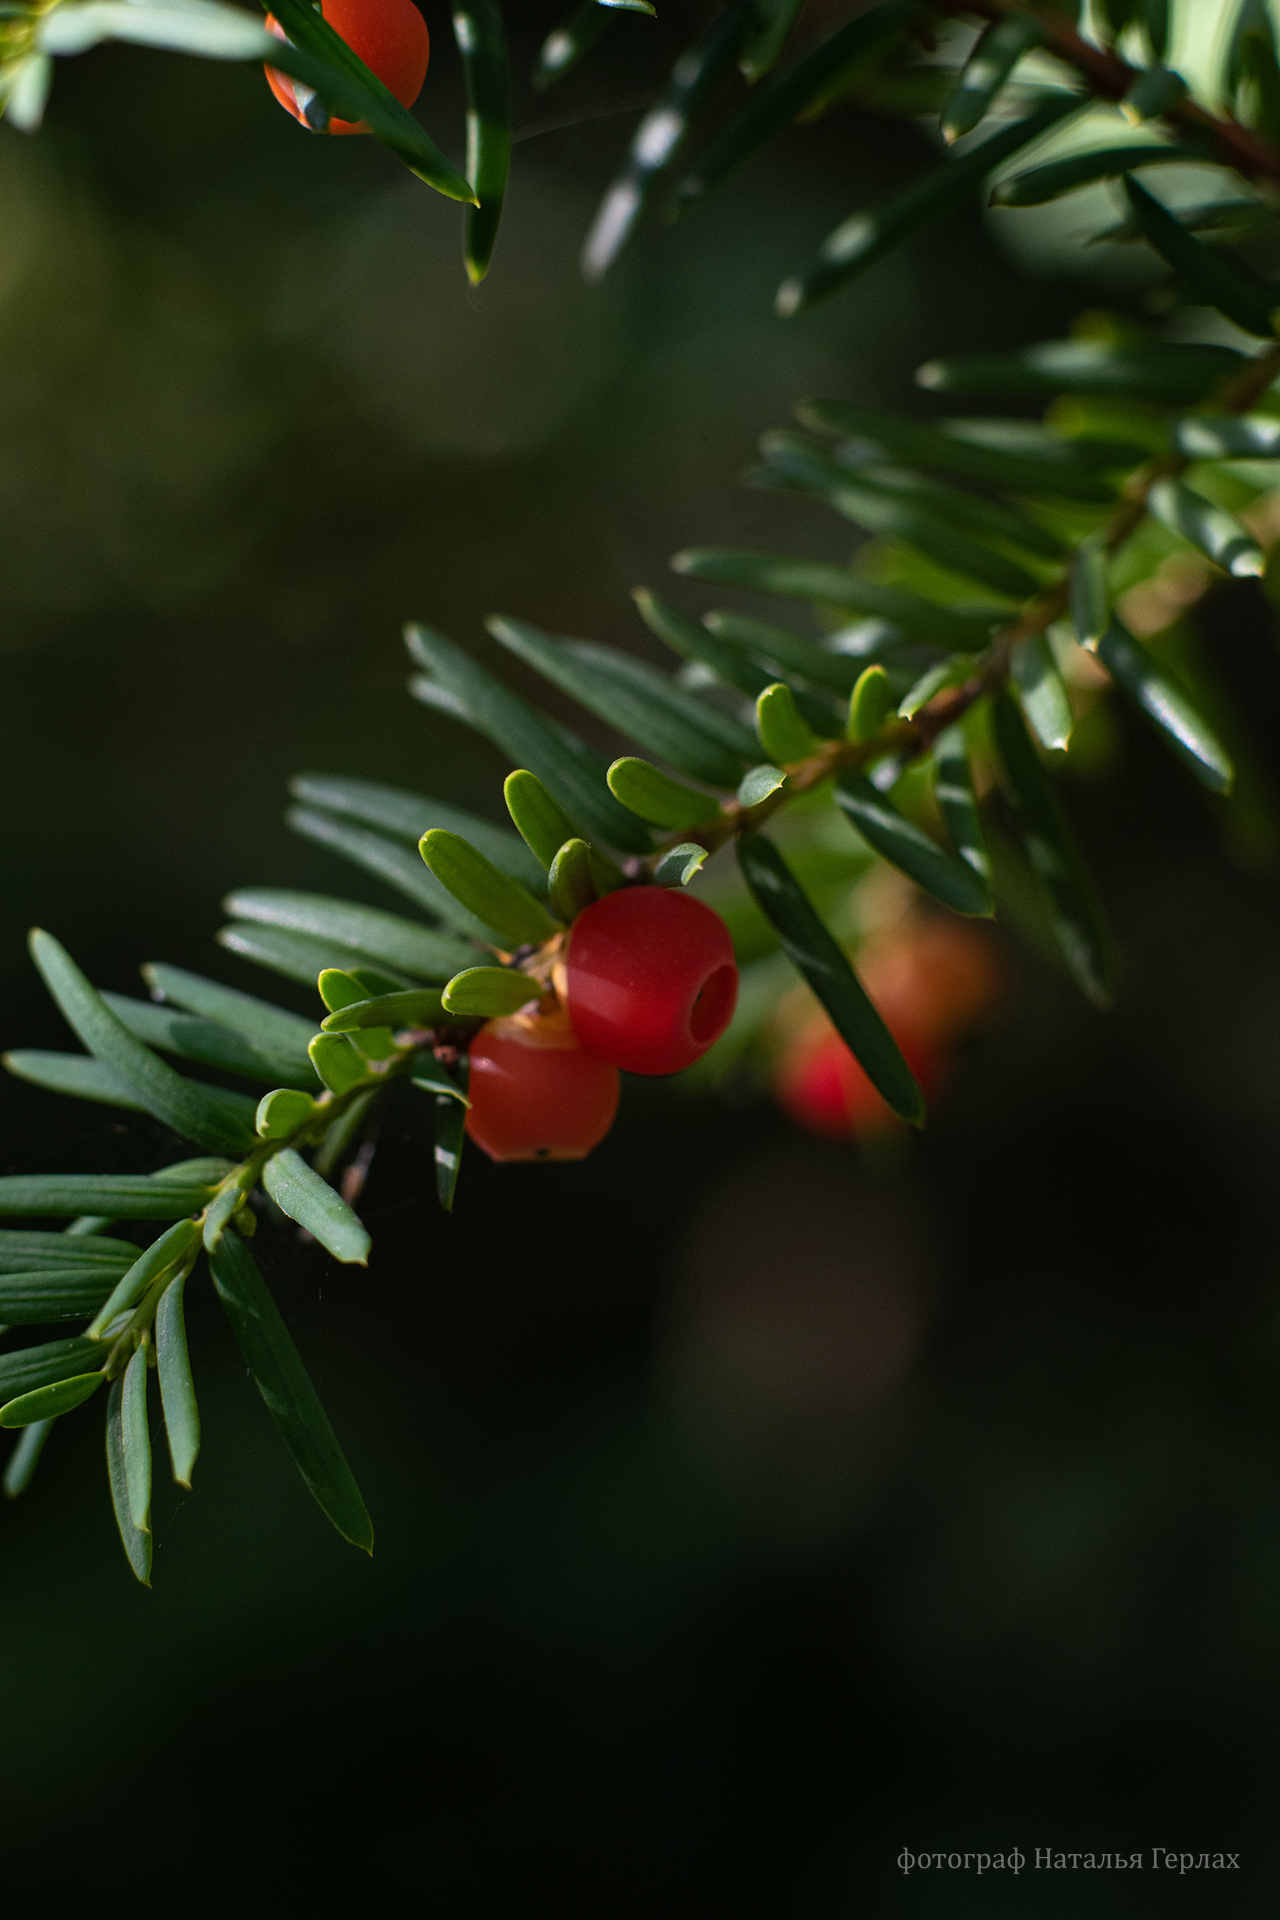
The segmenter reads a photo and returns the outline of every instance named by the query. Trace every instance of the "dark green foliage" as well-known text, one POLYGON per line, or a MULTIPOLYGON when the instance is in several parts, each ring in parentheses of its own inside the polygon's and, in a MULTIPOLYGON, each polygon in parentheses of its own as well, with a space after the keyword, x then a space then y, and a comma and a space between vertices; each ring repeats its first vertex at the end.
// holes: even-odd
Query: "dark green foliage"
POLYGON ((926 834, 896 811, 892 803, 861 775, 851 772, 842 776, 835 789, 835 800, 871 847, 950 908, 967 915, 988 915, 993 910, 989 892, 975 868, 945 852, 926 834))
POLYGON ((373 1529, 367 1510, 293 1342, 247 1247, 235 1233, 228 1231, 209 1258, 213 1282, 260 1393, 305 1482, 332 1523, 353 1544, 372 1552, 373 1529))
POLYGON ((775 846, 762 835, 748 834, 738 840, 738 858, 751 893, 778 934, 781 945, 824 1006, 838 1030, 894 1112, 913 1124, 922 1124, 925 1110, 922 1095, 896 1044, 841 952, 775 846))
POLYGON ((553 640, 526 622, 494 617, 487 625, 495 638, 594 713, 645 748, 692 777, 720 786, 735 784, 754 749, 751 737, 738 722, 695 698, 641 662, 609 648, 586 642, 553 640))
POLYGON ((588 279, 598 279, 608 270, 626 242, 656 182, 675 159, 689 133, 693 118, 734 66, 752 22, 752 8, 741 0, 731 0, 714 14, 694 43, 681 55, 659 100, 643 118, 633 138, 626 166, 606 195, 583 248, 583 270, 588 279))
POLYGON ((1031 867, 1044 892, 1063 957, 1081 990, 1100 1008, 1109 1004, 1111 993, 1110 943, 1084 862, 1053 787, 1010 696, 1002 691, 993 701, 995 736, 1007 782, 1007 789, 1031 867))
POLYGON ((496 0, 456 0, 451 14, 454 34, 462 59, 467 91, 467 176, 478 203, 465 213, 464 263, 473 286, 487 274, 498 230, 506 187, 510 148, 508 60, 502 14, 496 0))
MULTIPOLYGON (((747 974, 730 1038, 698 1068, 705 1088, 768 1049, 788 959, 897 1116, 919 1125, 924 1101, 890 1031, 858 982, 850 889, 888 863, 950 912, 985 916, 1023 859, 1074 981, 1099 1008, 1111 997, 1111 954, 1103 914, 1055 781, 1082 714, 1109 689, 1140 709, 1219 808, 1233 773, 1211 720, 1224 707, 1207 668, 1184 688, 1162 640, 1129 607, 1168 557, 1195 578, 1260 577, 1267 562, 1251 505, 1273 485, 1279 448, 1275 287, 1258 264, 1280 163, 1280 66, 1264 0, 1244 0, 1226 50, 1222 94, 1241 120, 1215 116, 1162 61, 1170 33, 1165 0, 1106 0, 1104 34, 1140 32, 1149 63, 1084 52, 1066 29, 1079 9, 1011 5, 977 15, 911 0, 821 14, 820 38, 787 55, 797 0, 734 0, 710 10, 641 124, 586 245, 588 275, 608 267, 678 156, 690 154, 672 203, 685 212, 783 129, 852 97, 939 116, 943 138, 967 140, 878 207, 853 214, 778 298, 794 314, 967 203, 1034 208, 1106 179, 1124 217, 1096 239, 1148 243, 1183 294, 1263 343, 1252 356, 1195 335, 1093 319, 1075 337, 924 365, 916 378, 931 395, 986 391, 1004 409, 997 418, 910 419, 839 399, 804 403, 800 425, 766 434, 751 483, 830 511, 840 561, 702 547, 675 556, 683 593, 725 588, 765 604, 694 611, 640 590, 640 616, 677 658, 673 670, 501 615, 487 625, 502 647, 621 741, 592 746, 428 625, 407 628, 415 697, 488 741, 506 761, 506 806, 517 832, 438 800, 344 775, 299 775, 289 825, 408 904, 412 916, 270 885, 234 891, 222 946, 319 994, 314 1022, 201 976, 159 963, 143 969, 153 1000, 99 993, 50 934, 32 935, 32 955, 85 1053, 17 1049, 5 1063, 28 1082, 149 1116, 203 1152, 149 1174, 10 1174, 0 1179, 0 1214, 74 1222, 65 1232, 0 1230, 0 1326, 88 1330, 0 1353, 0 1425, 22 1426, 3 1481, 10 1496, 28 1485, 50 1425, 106 1384, 108 1474, 121 1540, 138 1579, 150 1580, 152 1462, 147 1377, 154 1360, 174 1479, 189 1486, 201 1439, 183 1304, 207 1267, 268 1409, 323 1510, 347 1539, 371 1548, 370 1517, 246 1241, 298 1229, 333 1260, 364 1266, 372 1243, 357 1210, 382 1115, 399 1079, 431 1137, 439 1202, 453 1207, 469 1109, 469 1048, 483 1020, 559 1002, 567 932, 577 914, 625 884, 692 887, 721 906, 747 974), (1171 162, 1239 168, 1230 195, 1173 214, 1134 175, 1171 162), (1023 150, 1086 110, 1113 118, 1089 151, 1023 150), (915 52, 958 14, 983 34, 963 68, 915 52), (252 1095, 205 1084, 159 1056, 255 1082, 252 1095), (137 1240, 100 1237, 114 1222, 137 1222, 137 1240), (1043 41, 1058 63, 1017 64, 1043 41), (1249 259, 1219 244, 1243 227, 1249 259)), ((502 6, 465 0, 453 17, 469 95, 468 185, 305 0, 281 0, 278 65, 317 89, 316 124, 332 108, 362 119, 414 172, 469 205, 463 252, 473 282, 487 272, 501 213, 511 141, 502 6)), ((648 12, 647 0, 581 8, 544 44, 538 83, 566 75, 617 11, 648 12)), ((262 59, 261 28, 212 14, 183 29, 209 57, 262 59)), ((74 9, 31 13, 39 46, 73 52, 74 9)))
POLYGON ((121 1541, 133 1572, 141 1584, 149 1586, 152 1560, 152 1538, 150 1532, 138 1528, 134 1523, 130 1505, 124 1419, 124 1380, 118 1377, 112 1383, 108 1399, 106 1433, 106 1447, 110 1490, 121 1541))
MULTIPOLYGON (((518 766, 530 768, 584 829, 627 852, 643 853, 651 847, 651 839, 638 822, 614 801, 607 787, 603 763, 596 778, 593 755, 549 721, 531 710, 456 646, 431 629, 415 624, 405 630, 410 654, 426 670, 431 680, 458 701, 471 726, 494 742, 518 766)), ((421 694, 420 684, 411 680, 410 691, 421 694)))
POLYGON ((886 0, 850 22, 759 88, 700 155, 695 169, 682 178, 676 191, 676 206, 694 204, 746 159, 827 95, 835 83, 849 85, 903 38, 908 27, 924 17, 923 8, 912 0, 886 0))
POLYGON ((802 274, 784 282, 776 297, 777 312, 789 318, 829 295, 878 262, 912 234, 951 213, 980 192, 996 167, 1078 109, 1081 103, 1074 95, 1063 95, 1044 101, 1022 120, 933 172, 883 205, 854 213, 828 236, 813 264, 802 274))
POLYGON ((415 1075, 414 1084, 432 1100, 434 1124, 434 1161, 438 1199, 446 1211, 452 1211, 465 1141, 465 1122, 469 1067, 464 1054, 452 1073, 437 1064, 429 1073, 415 1075))

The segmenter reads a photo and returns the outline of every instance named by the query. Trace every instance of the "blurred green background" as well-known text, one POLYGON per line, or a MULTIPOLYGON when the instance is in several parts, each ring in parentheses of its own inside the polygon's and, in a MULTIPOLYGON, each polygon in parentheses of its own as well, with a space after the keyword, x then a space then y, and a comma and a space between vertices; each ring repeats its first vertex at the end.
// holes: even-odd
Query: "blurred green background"
MULTIPOLYGON (((207 1434, 195 1498, 159 1494, 154 1593, 134 1586, 115 1536, 94 1418, 57 1429, 30 1495, 0 1514, 0 1827, 8 1901, 120 1892, 192 1909, 362 1900, 453 1915, 555 1907, 605 1916, 1274 1913, 1280 1494, 1273 1159, 1280 1112, 1280 908, 1273 874, 1233 868, 1213 816, 1165 754, 1124 719, 1107 773, 1069 786, 1126 954, 1121 1005, 1104 1021, 1034 958, 1009 948, 1010 997, 963 1059, 929 1134, 883 1166, 796 1135, 768 1108, 733 1109, 632 1085, 616 1133, 583 1166, 499 1171, 472 1155, 452 1221, 434 1207, 425 1142, 407 1108, 389 1122, 366 1196, 377 1249, 367 1275, 277 1234, 269 1268, 379 1528, 372 1565, 342 1546, 304 1493, 208 1297, 192 1298, 192 1340, 207 1434), (901 1848, 1148 1850, 1143 1874, 899 1874, 901 1848), (1243 1851, 1240 1875, 1152 1873, 1150 1848, 1243 1851)), ((636 118, 605 109, 649 94, 699 9, 672 3, 660 23, 622 18, 580 76, 540 100, 520 81, 515 124, 588 116, 521 141, 494 273, 472 294, 461 272, 458 215, 369 143, 304 137, 252 71, 112 48, 61 64, 46 128, 34 141, 0 127, 0 609, 5 861, 0 948, 5 1044, 65 1045, 22 946, 33 921, 58 933, 100 986, 136 992, 138 963, 161 957, 261 991, 265 977, 213 947, 220 895, 237 882, 294 885, 395 904, 281 825, 285 781, 301 768, 362 775, 497 809, 501 761, 405 694, 400 623, 423 617, 490 656, 478 622, 493 609, 649 652, 627 590, 643 581, 699 605, 665 570, 677 546, 721 542, 843 556, 849 537, 815 507, 740 490, 756 436, 813 393, 922 407, 909 376, 925 355, 1050 336, 1098 289, 1020 270, 973 213, 929 235, 835 303, 785 327, 770 316, 773 289, 852 205, 909 176, 926 151, 913 129, 851 108, 785 141, 686 226, 651 225, 601 290, 582 288, 576 250, 636 118)), ((163 1129, 5 1081, 3 1170, 149 1168, 176 1151, 163 1129)), ((1200 627, 1278 762, 1276 653, 1261 597, 1233 587, 1204 607, 1200 627)), ((462 103, 445 8, 427 5, 436 54, 419 112, 456 155, 462 103)), ((518 75, 557 13, 521 8, 518 75)))

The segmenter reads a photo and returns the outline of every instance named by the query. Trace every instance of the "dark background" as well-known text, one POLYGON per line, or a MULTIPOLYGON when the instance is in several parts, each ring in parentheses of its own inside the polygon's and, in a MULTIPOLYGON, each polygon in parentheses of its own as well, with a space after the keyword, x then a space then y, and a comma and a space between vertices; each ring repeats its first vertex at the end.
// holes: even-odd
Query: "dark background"
MULTIPOLYGON (((1280 1035, 1275 874, 1231 865, 1215 815, 1140 728, 1122 719, 1106 774, 1067 780, 1125 955, 1118 1010, 1098 1017, 1044 963, 1009 945, 1010 992, 920 1142, 871 1164, 793 1133, 776 1115, 633 1085, 610 1141, 581 1167, 499 1170, 471 1155, 452 1221, 434 1206, 420 1116, 392 1114, 365 1199, 377 1247, 367 1274, 275 1234, 268 1269, 377 1522, 372 1564, 339 1542, 301 1487, 208 1295, 192 1293, 191 1335, 206 1432, 195 1498, 158 1491, 154 1592, 135 1587, 116 1540, 94 1417, 58 1426, 29 1495, 0 1514, 0 1829, 7 1900, 107 1894, 192 1909, 355 1901, 452 1913, 1054 1915, 1273 1912, 1280 1470, 1274 1234, 1280 1035), (1147 1851, 1142 1874, 901 1875, 900 1849, 1147 1851), (1150 1848, 1242 1852, 1240 1875, 1153 1873, 1150 1848)), ((610 113, 521 142, 493 276, 467 292, 455 209, 412 182, 371 142, 306 139, 252 71, 112 48, 60 65, 46 130, 34 141, 0 127, 0 656, 5 871, 0 949, 5 1044, 65 1045, 22 946, 32 922, 57 932, 101 986, 137 991, 137 964, 162 957, 306 1009, 307 997, 214 948, 221 894, 245 881, 316 888, 395 905, 281 825, 286 778, 307 767, 445 793, 497 816, 501 761, 406 696, 399 625, 420 616, 489 655, 478 622, 491 609, 651 651, 626 596, 641 581, 699 605, 665 570, 675 547, 721 541, 842 556, 849 534, 816 510, 739 489, 756 435, 817 392, 915 407, 910 372, 927 355, 1054 334, 1098 289, 1019 274, 973 214, 953 220, 808 318, 774 322, 772 292, 840 216, 923 164, 913 129, 851 109, 790 138, 687 225, 652 224, 601 290, 581 287, 575 253, 636 116, 610 113)), ((163 1129, 8 1082, 3 1087, 3 1170, 149 1168, 178 1151, 163 1129)), ((521 81, 516 126, 645 96, 698 9, 668 6, 661 24, 622 17, 582 74, 539 101, 521 81)), ((1277 663, 1263 599, 1235 589, 1207 603, 1200 626, 1274 761, 1277 663)), ((462 109, 445 8, 427 7, 436 52, 420 112, 456 155, 462 109)), ((518 74, 555 12, 529 6, 518 74)))

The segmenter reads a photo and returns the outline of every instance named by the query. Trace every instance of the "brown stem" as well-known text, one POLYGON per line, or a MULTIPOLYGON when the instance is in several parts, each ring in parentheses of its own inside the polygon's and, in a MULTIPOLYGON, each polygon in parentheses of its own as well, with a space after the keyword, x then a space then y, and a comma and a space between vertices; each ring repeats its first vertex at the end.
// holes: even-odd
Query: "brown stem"
MULTIPOLYGON (((1034 17, 1052 51, 1086 79, 1092 92, 1103 99, 1116 102, 1125 98, 1140 73, 1111 48, 1101 48, 1083 39, 1062 12, 1051 5, 1026 5, 1017 0, 934 0, 947 13, 976 15, 991 21, 1010 14, 1034 17)), ((1258 135, 1231 117, 1219 117, 1188 98, 1174 104, 1161 117, 1175 129, 1209 139, 1219 148, 1225 160, 1245 177, 1280 184, 1280 153, 1258 135)))
MULTIPOLYGON (((669 836, 645 865, 651 868, 671 846, 691 841, 713 852, 739 833, 756 830, 786 803, 838 773, 863 766, 894 752, 909 760, 929 751, 940 734, 1007 677, 1014 648, 1022 641, 1046 630, 1067 611, 1070 603, 1071 576, 1077 555, 1073 553, 1054 582, 1040 592, 977 660, 975 674, 960 686, 943 690, 910 721, 896 720, 865 741, 831 740, 805 760, 786 766, 787 784, 750 808, 730 799, 703 827, 669 836)), ((1146 462, 1131 475, 1105 529, 1104 542, 1108 554, 1118 553, 1146 517, 1151 489, 1159 480, 1180 476, 1190 463, 1186 456, 1169 451, 1146 462)), ((1247 413, 1280 375, 1279 343, 1262 352, 1220 388, 1212 400, 1217 411, 1238 414, 1247 413)))

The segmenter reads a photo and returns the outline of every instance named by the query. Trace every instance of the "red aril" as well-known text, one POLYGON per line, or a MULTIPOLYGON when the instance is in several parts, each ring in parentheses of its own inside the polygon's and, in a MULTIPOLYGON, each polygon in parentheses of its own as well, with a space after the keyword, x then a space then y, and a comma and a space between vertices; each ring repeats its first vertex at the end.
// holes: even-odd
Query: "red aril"
POLYGON ((494 1161, 581 1159, 606 1136, 615 1116, 619 1097, 618 1073, 611 1065, 580 1047, 563 1012, 550 1015, 520 1014, 487 1022, 470 1047, 468 1134, 494 1161))
POLYGON ((737 1001, 738 975, 730 936, 724 922, 707 906, 683 891, 652 886, 621 888, 586 907, 573 922, 564 969, 565 998, 573 1030, 584 1047, 616 1067, 641 1075, 666 1075, 680 1070, 699 1058, 726 1029, 737 1001))

